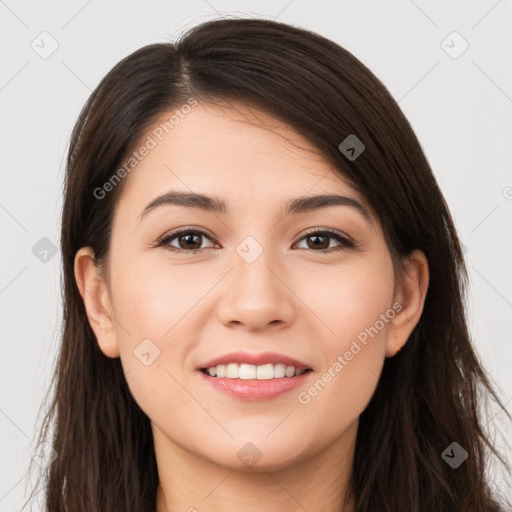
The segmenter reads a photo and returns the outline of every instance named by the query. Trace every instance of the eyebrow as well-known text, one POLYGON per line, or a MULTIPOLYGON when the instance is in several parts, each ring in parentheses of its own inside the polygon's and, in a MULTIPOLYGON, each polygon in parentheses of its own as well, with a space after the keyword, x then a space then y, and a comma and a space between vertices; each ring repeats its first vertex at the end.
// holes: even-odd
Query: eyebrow
MULTIPOLYGON (((151 211, 162 205, 176 205, 186 207, 199 209, 204 211, 226 215, 229 210, 225 201, 220 198, 203 194, 178 191, 170 191, 152 200, 143 210, 139 216, 140 220, 151 211)), ((335 194, 323 194, 325 195, 304 196, 288 201, 285 205, 285 215, 304 213, 332 206, 348 206, 355 209, 368 221, 370 221, 370 216, 367 210, 360 202, 353 198, 346 196, 335 194)))

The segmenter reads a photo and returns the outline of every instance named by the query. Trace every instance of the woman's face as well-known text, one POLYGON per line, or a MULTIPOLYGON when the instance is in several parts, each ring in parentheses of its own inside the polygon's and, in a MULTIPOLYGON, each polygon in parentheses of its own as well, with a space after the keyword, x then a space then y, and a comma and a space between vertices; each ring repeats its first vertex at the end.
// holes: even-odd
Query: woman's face
POLYGON ((305 141, 285 125, 262 113, 238 105, 239 112, 198 104, 159 140, 151 130, 143 137, 141 146, 151 137, 155 143, 128 176, 115 211, 109 257, 105 307, 116 317, 109 332, 105 326, 95 329, 100 347, 107 356, 120 357, 132 395, 151 421, 160 442, 225 467, 241 469, 250 466, 266 469, 287 467, 307 459, 349 436, 353 441, 358 419, 376 388, 385 357, 392 355, 408 336, 394 326, 402 308, 391 259, 379 222, 360 194, 351 188, 305 141), (297 377, 282 376, 291 362, 287 357, 303 364, 309 370, 297 377), (219 359, 232 366, 210 370, 229 377, 209 376, 202 370, 219 359), (311 200, 320 195, 337 195, 340 201, 311 200), (207 195, 211 200, 186 199, 185 194, 207 195), (158 242, 175 230, 182 234, 158 242), (228 378, 241 369, 243 378, 228 378), (217 209, 218 201, 226 207, 217 209))

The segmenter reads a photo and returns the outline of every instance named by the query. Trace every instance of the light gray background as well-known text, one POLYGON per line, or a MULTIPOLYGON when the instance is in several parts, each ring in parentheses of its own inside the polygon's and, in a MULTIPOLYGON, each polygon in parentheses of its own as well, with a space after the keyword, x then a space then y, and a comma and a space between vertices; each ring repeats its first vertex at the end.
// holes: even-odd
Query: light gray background
MULTIPOLYGON (((511 222, 512 200, 511 149, 512 133, 512 4, 511 0, 445 1, 396 0, 392 1, 251 1, 198 0, 183 2, 164 0, 148 2, 83 0, 44 2, 0 1, 0 145, 2 149, 0 195, 1 252, 0 279, 1 334, 0 405, 0 512, 19 511, 23 502, 28 462, 35 447, 36 416, 51 374, 59 341, 60 317, 60 254, 43 263, 31 249, 44 236, 58 246, 64 162, 71 130, 83 104, 98 82, 119 60, 144 44, 169 40, 199 22, 221 15, 273 17, 312 30, 337 42, 357 56, 386 84, 415 129, 447 200, 465 246, 471 280, 470 321, 478 353, 499 388, 502 399, 512 413, 512 340, 512 265, 511 222), (47 59, 36 53, 51 50, 50 36, 39 36, 46 30, 59 46, 47 59), (456 30, 470 46, 455 59, 464 42, 450 34, 456 30)), ((498 436, 496 444, 505 449, 504 436, 512 437, 512 431, 503 413, 496 414, 487 427, 498 436)))

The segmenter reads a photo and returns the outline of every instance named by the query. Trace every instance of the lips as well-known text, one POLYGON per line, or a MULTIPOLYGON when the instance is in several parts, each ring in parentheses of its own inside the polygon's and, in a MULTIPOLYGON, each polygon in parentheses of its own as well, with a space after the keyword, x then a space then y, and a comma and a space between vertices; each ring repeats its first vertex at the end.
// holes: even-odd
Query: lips
POLYGON ((311 377, 313 371, 306 371, 298 376, 281 378, 277 378, 269 380, 257 380, 253 379, 247 380, 227 378, 218 378, 209 376, 199 370, 198 375, 202 382, 211 389, 218 393, 243 402, 253 402, 267 400, 271 400, 281 396, 293 399, 294 395, 290 393, 300 387, 305 385, 311 377))
POLYGON ((223 355, 214 359, 207 361, 197 368, 199 370, 203 370, 220 365, 226 365, 231 363, 242 364, 247 364, 257 366, 268 364, 282 364, 286 366, 292 366, 298 369, 306 370, 313 369, 306 364, 294 358, 273 352, 265 352, 257 354, 253 354, 246 352, 239 351, 223 355))

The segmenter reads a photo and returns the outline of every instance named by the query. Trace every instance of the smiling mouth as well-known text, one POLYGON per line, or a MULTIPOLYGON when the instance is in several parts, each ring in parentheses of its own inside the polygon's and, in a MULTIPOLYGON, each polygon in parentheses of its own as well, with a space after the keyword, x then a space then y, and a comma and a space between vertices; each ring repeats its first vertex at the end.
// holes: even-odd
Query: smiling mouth
POLYGON ((282 364, 270 364, 258 365, 230 363, 228 364, 215 366, 207 368, 201 368, 201 372, 211 377, 220 378, 248 380, 266 380, 288 378, 296 377, 304 373, 313 371, 310 369, 301 369, 282 364))

